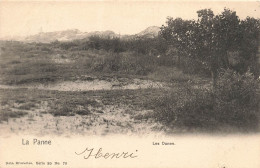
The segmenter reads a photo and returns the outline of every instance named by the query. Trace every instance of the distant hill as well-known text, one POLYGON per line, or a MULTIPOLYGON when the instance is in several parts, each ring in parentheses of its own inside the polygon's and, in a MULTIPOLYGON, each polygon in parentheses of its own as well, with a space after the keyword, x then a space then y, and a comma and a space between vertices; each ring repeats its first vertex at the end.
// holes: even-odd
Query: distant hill
POLYGON ((39 33, 35 35, 26 37, 24 41, 31 42, 43 42, 48 43, 56 40, 61 41, 70 41, 78 39, 83 39, 88 38, 91 36, 97 36, 106 38, 110 37, 111 38, 119 36, 117 35, 112 31, 102 31, 86 32, 82 32, 76 29, 74 29, 72 30, 60 31, 43 33, 39 33))
POLYGON ((46 43, 51 42, 56 40, 61 41, 67 41, 77 39, 81 39, 86 37, 87 35, 87 33, 80 32, 79 30, 75 29, 72 30, 60 31, 41 33, 39 33, 35 35, 27 36, 24 40, 24 41, 29 42, 42 42, 46 43))
POLYGON ((137 34, 138 37, 143 37, 152 38, 157 37, 160 30, 160 27, 155 26, 151 26, 149 27, 137 34))
POLYGON ((153 38, 158 36, 158 32, 160 31, 160 28, 156 26, 151 26, 142 31, 141 32, 134 35, 121 35, 117 34, 114 32, 109 30, 107 31, 102 31, 86 32, 82 32, 77 29, 66 30, 64 31, 46 32, 42 32, 35 35, 31 35, 26 37, 13 37, 9 38, 7 37, 0 40, 12 40, 16 41, 35 42, 50 43, 50 42, 58 40, 59 41, 70 41, 78 39, 86 39, 90 37, 91 36, 97 36, 105 38, 112 38, 119 37, 123 39, 145 38, 153 38))
POLYGON ((160 27, 156 26, 151 26, 142 31, 136 34, 132 35, 125 35, 121 36, 121 38, 126 40, 130 39, 143 38, 153 38, 157 37, 160 30, 160 27))

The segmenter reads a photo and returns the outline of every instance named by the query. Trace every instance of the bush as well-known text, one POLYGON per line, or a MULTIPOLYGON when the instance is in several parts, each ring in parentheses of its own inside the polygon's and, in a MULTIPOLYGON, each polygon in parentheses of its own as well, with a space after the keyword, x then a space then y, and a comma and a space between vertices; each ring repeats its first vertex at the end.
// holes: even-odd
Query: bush
POLYGON ((214 92, 215 98, 215 110, 218 114, 218 119, 225 123, 228 123, 237 126, 256 127, 258 123, 257 117, 259 103, 259 99, 257 93, 258 86, 260 81, 255 80, 252 73, 248 72, 242 75, 234 71, 230 70, 225 70, 220 73, 218 81, 214 92))
POLYGON ((118 72, 127 74, 142 75, 146 75, 150 72, 151 72, 156 68, 156 64, 153 59, 148 56, 142 55, 135 55, 131 53, 122 53, 118 54, 114 53, 111 53, 101 58, 93 58, 90 62, 88 66, 94 71, 105 72, 118 72))
POLYGON ((157 120, 168 126, 172 127, 176 126, 188 128, 202 128, 208 130, 219 130, 228 127, 237 128, 240 130, 254 130, 258 128, 259 98, 257 94, 258 82, 250 72, 241 75, 231 70, 227 70, 220 73, 216 88, 212 91, 211 89, 201 88, 198 89, 188 84, 168 94, 153 100, 154 107, 155 111, 154 116, 157 120))
POLYGON ((215 122, 212 114, 213 110, 212 93, 205 89, 195 89, 190 86, 191 85, 187 85, 181 88, 180 87, 177 91, 173 91, 167 95, 159 98, 154 101, 155 107, 156 105, 155 115, 154 115, 156 119, 171 127, 177 126, 182 127, 190 128, 205 127, 213 126, 215 122))

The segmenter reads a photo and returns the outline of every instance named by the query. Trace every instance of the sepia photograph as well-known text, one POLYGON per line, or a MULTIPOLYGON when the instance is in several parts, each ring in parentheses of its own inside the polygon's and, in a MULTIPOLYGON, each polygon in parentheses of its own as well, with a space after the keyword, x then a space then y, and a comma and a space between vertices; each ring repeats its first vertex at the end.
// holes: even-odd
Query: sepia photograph
POLYGON ((108 1, 83 0, 79 1, 25 1, 10 1, 2 0, 0 4, 0 168, 41 167, 134 167, 233 168, 257 168, 260 164, 260 145, 259 141, 260 121, 260 1, 108 1))

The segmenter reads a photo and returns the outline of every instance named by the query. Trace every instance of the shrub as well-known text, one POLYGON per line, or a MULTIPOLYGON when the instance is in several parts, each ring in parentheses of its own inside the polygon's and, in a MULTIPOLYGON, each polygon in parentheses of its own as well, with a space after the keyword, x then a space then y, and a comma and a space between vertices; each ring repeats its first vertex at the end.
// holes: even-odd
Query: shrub
POLYGON ((165 96, 163 96, 155 100, 154 103, 156 107, 155 114, 156 119, 171 127, 176 126, 190 128, 203 127, 212 125, 213 126, 215 122, 212 114, 213 112, 212 93, 205 89, 195 89, 190 86, 191 85, 187 85, 174 91, 165 96))
POLYGON ((0 113, 0 122, 3 121, 8 121, 9 118, 19 118, 24 116, 28 114, 28 112, 20 111, 14 111, 8 110, 4 109, 6 110, 1 110, 0 113))
POLYGON ((220 73, 218 81, 214 92, 215 98, 215 110, 218 114, 218 120, 237 126, 256 127, 258 122, 257 120, 259 101, 258 97, 257 92, 259 81, 255 80, 252 73, 248 72, 242 75, 234 71, 230 70, 225 70, 220 73))
POLYGON ((208 130, 219 130, 228 127, 237 128, 240 130, 254 130, 258 128, 259 98, 257 94, 258 85, 258 81, 254 79, 254 75, 248 72, 242 75, 239 74, 231 70, 227 70, 220 73, 216 88, 212 91, 211 89, 201 88, 198 89, 188 84, 172 91, 173 92, 153 100, 155 110, 154 117, 159 121, 171 127, 178 126, 188 128, 202 128, 208 130))
POLYGON ((135 55, 132 53, 122 53, 118 54, 114 53, 110 53, 104 57, 94 58, 91 60, 88 66, 94 71, 105 72, 118 72, 127 74, 142 75, 146 75, 154 70, 156 66, 156 64, 154 60, 148 56, 142 55, 135 55))

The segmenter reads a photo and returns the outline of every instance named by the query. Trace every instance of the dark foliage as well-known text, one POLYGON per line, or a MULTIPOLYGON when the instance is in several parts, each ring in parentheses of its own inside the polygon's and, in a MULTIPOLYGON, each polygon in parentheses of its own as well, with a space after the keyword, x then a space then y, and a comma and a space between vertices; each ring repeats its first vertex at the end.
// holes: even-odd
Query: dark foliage
POLYGON ((250 129, 254 130, 258 127, 259 103, 259 98, 257 94, 257 90, 259 82, 255 80, 252 74, 248 72, 243 75, 241 75, 231 70, 222 71, 215 90, 203 88, 196 88, 186 85, 168 94, 153 100, 155 111, 154 117, 159 121, 172 127, 179 126, 192 129, 193 128, 200 128, 208 130, 219 130, 228 127, 233 127, 241 129, 250 129))

